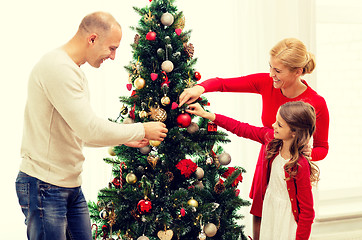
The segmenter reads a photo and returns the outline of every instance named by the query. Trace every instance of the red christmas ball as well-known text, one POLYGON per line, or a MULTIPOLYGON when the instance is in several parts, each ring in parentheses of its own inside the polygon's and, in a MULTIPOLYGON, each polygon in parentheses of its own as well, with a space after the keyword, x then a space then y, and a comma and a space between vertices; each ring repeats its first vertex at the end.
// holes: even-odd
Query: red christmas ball
POLYGON ((139 201, 137 205, 137 208, 140 213, 141 214, 148 213, 152 209, 152 205, 151 201, 145 200, 143 199, 139 201))
POLYGON ((201 74, 199 72, 195 72, 194 75, 194 77, 197 81, 201 79, 201 74))
POLYGON ((150 41, 154 41, 156 38, 156 33, 152 31, 151 31, 147 33, 146 38, 146 39, 150 41))
POLYGON ((180 114, 177 118, 177 123, 179 127, 183 128, 187 128, 191 123, 191 116, 187 113, 184 113, 180 114))

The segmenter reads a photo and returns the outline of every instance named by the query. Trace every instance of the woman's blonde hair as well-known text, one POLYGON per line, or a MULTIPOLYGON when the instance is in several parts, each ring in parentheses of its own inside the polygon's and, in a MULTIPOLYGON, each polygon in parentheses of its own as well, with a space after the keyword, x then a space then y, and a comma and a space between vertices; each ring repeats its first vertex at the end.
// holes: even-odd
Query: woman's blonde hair
POLYGON ((286 38, 277 43, 270 51, 271 57, 278 59, 286 66, 292 71, 300 68, 304 69, 302 75, 310 73, 313 71, 316 65, 315 61, 315 57, 313 53, 308 52, 304 43, 299 40, 295 38, 286 38))

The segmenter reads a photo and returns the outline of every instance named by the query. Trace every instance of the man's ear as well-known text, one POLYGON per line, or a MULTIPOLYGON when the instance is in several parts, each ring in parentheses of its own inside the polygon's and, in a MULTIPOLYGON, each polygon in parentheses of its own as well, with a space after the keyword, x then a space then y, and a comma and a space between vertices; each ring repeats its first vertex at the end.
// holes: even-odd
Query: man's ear
POLYGON ((88 43, 92 45, 94 45, 94 44, 98 37, 97 34, 93 33, 94 34, 89 35, 88 39, 88 43))

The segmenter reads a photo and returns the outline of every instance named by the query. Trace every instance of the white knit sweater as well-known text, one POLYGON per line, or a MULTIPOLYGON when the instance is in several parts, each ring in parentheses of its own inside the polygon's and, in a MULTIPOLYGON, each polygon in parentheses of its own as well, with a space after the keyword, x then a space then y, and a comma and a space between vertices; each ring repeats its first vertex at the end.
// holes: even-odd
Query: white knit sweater
POLYGON ((145 133, 142 123, 128 124, 119 124, 97 117, 90 106, 88 83, 86 78, 80 67, 75 64, 65 51, 60 48, 45 55, 35 66, 29 78, 28 95, 25 111, 23 137, 21 149, 22 161, 19 170, 48 183, 63 187, 76 187, 81 185, 81 175, 84 158, 82 151, 84 144, 103 146, 112 146, 144 138, 145 133))

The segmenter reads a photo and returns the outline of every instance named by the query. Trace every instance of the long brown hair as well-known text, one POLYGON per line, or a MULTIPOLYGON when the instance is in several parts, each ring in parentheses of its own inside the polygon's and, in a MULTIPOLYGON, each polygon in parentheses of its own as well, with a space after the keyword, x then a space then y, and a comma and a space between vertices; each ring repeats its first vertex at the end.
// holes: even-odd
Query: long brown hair
MULTIPOLYGON (((294 102, 288 102, 282 105, 279 110, 280 115, 286 122, 295 136, 289 150, 291 155, 291 158, 284 166, 285 171, 289 173, 290 177, 293 178, 297 175, 298 171, 298 160, 302 152, 303 148, 307 145, 315 130, 316 115, 314 107, 307 103, 300 101, 294 102)), ((267 154, 266 158, 269 162, 276 155, 278 154, 284 142, 280 139, 274 139, 269 142, 267 149, 267 154)), ((317 182, 319 179, 319 169, 317 165, 308 160, 310 167, 310 176, 311 182, 317 182)))

